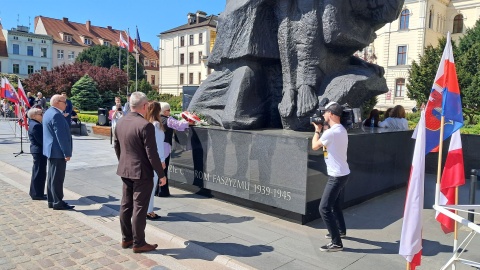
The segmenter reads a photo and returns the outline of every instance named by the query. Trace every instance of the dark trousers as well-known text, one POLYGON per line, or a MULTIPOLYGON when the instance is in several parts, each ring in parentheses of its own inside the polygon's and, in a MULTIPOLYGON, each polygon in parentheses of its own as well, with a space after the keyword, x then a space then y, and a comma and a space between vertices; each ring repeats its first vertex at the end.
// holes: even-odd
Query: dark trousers
POLYGON ((43 198, 44 194, 47 172, 47 157, 40 153, 32 153, 33 161, 30 189, 29 195, 33 198, 43 198))
POLYGON ((348 181, 349 175, 339 177, 335 177, 329 176, 329 177, 322 196, 319 208, 320 214, 331 236, 333 244, 343 246, 340 236, 340 232, 342 233, 346 233, 346 227, 342 209, 342 206, 344 198, 345 187, 348 181))
POLYGON ((169 188, 168 183, 168 177, 167 177, 168 173, 168 169, 170 158, 170 154, 165 160, 166 167, 164 170, 165 178, 166 176, 167 180, 165 185, 163 186, 158 187, 159 190, 158 195, 162 197, 165 197, 170 196, 169 188))
POLYGON ((47 189, 47 198, 49 205, 51 205, 55 208, 64 206, 63 197, 64 197, 63 190, 63 186, 65 177, 66 167, 66 162, 64 158, 48 158, 48 166, 47 189))
POLYGON ((153 188, 153 179, 143 180, 134 180, 122 177, 123 185, 123 193, 120 211, 120 222, 123 240, 124 241, 129 241, 134 240, 134 247, 141 247, 146 244, 145 237, 145 232, 147 212, 150 199, 153 188))

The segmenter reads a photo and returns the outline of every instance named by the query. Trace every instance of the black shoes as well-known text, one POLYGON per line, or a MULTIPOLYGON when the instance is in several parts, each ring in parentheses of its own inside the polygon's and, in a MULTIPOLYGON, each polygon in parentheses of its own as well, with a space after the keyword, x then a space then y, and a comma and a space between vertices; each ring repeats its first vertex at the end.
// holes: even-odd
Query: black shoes
POLYGON ((320 251, 325 252, 332 252, 341 251, 343 250, 343 246, 332 244, 334 243, 330 243, 321 247, 320 246, 320 251))
POLYGON ((52 205, 54 204, 49 202, 48 204, 48 208, 53 208, 53 210, 71 210, 75 208, 75 206, 72 206, 67 203, 63 203, 62 205, 58 206, 54 206, 52 205))
POLYGON ((41 197, 31 197, 33 201, 34 200, 47 200, 47 196, 45 195, 41 197))

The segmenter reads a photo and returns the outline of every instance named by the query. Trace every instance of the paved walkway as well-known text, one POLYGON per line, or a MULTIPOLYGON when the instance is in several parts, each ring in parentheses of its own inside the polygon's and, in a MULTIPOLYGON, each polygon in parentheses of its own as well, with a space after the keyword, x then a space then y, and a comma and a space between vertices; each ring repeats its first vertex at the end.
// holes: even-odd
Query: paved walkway
MULTIPOLYGON (((317 249, 328 241, 324 237, 326 231, 321 221, 317 220, 303 226, 286 221, 282 218, 214 199, 210 199, 178 189, 172 188, 172 198, 155 198, 156 212, 163 217, 157 221, 148 221, 146 241, 160 244, 159 251, 146 257, 169 269, 222 269, 226 268, 243 269, 386 269, 405 269, 405 260, 397 254, 402 221, 405 188, 383 195, 357 206, 348 208, 345 212, 349 236, 344 240, 345 251, 336 253, 322 253, 317 249)), ((75 211, 61 212, 67 215, 74 215, 78 219, 85 219, 87 224, 97 223, 94 227, 106 236, 119 241, 120 237, 117 215, 121 196, 121 182, 115 171, 117 163, 112 146, 104 138, 89 137, 74 137, 74 155, 68 164, 65 185, 67 202, 76 206, 75 211)), ((427 179, 424 218, 424 254, 421 269, 437 269, 448 260, 452 247, 452 236, 443 234, 434 218, 434 213, 432 209, 434 179, 430 175, 427 179)), ((31 166, 31 157, 25 154, 14 159, 11 153, 19 151, 19 139, 8 133, 5 124, 0 122, 0 173, 11 180, 9 184, 22 186, 25 193, 31 166)), ((466 253, 468 259, 480 261, 480 245, 477 240, 466 253)), ((463 187, 460 191, 462 201, 468 200, 468 187, 463 187)), ((462 227, 459 235, 464 236, 468 231, 462 227)), ((465 266, 461 266, 456 269, 472 269, 465 266)), ((480 191, 477 197, 480 202, 480 191)), ((59 219, 51 222, 59 223, 59 219)))

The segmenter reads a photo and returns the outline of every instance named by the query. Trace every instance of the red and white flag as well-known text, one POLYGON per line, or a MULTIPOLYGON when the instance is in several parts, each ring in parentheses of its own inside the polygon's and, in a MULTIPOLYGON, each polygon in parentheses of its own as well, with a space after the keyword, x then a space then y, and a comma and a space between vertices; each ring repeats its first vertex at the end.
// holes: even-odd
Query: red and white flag
POLYGON ((416 266, 419 266, 421 262, 422 246, 422 211, 424 207, 424 193, 425 159, 425 145, 426 140, 425 135, 425 111, 422 111, 420 120, 417 126, 416 139, 411 169, 406 198, 403 221, 400 244, 399 253, 401 255, 407 260, 410 265, 410 269, 415 270, 416 266))
POLYGON ((129 52, 133 52, 134 50, 134 40, 132 40, 130 36, 127 33, 128 41, 128 50, 129 52))
POLYGON ((21 83, 20 79, 18 79, 18 95, 21 101, 22 100, 24 104, 25 107, 26 105, 29 109, 30 105, 27 96, 21 83))
POLYGON ((125 48, 129 49, 129 45, 125 39, 123 37, 122 32, 120 32, 120 38, 118 43, 119 47, 124 48, 125 48))
MULTIPOLYGON (((452 134, 447 157, 443 173, 441 178, 439 204, 442 205, 453 205, 457 204, 455 199, 456 192, 455 191, 458 186, 465 184, 465 178, 463 156, 462 145, 460 131, 458 130, 452 134)), ((454 231, 454 227, 455 221, 443 214, 436 212, 436 219, 440 222, 442 230, 446 233, 450 233, 454 231)))

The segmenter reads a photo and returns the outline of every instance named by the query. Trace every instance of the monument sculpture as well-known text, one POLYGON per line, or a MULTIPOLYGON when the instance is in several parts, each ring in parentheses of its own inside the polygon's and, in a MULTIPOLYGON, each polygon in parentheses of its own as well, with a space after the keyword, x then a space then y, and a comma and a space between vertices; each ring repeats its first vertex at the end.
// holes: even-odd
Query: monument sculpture
POLYGON ((318 107, 319 101, 325 98, 355 107, 359 106, 366 100, 388 91, 383 75, 384 71, 382 67, 368 63, 354 56, 354 52, 367 46, 376 38, 375 31, 397 18, 405 0, 227 0, 225 10, 219 17, 216 42, 208 61, 208 66, 215 70, 202 84, 193 97, 188 109, 206 117, 211 124, 222 126, 227 129, 245 129, 278 128, 297 130, 304 130, 310 128, 309 118, 318 107))

